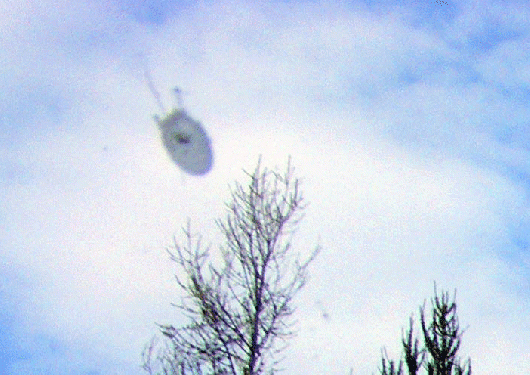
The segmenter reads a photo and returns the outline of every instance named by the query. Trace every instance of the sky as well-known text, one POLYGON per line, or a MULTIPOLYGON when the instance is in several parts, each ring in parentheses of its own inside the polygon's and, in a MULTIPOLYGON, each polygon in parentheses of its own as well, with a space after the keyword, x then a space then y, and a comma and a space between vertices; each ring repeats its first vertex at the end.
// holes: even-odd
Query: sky
POLYGON ((530 374, 530 106, 530 9, 524 0, 438 1, 275 1, 6 0, 0 6, 0 375, 37 374, 140 375, 141 351, 157 331, 156 323, 185 323, 172 305, 180 296, 173 277, 177 271, 164 249, 182 236, 187 220, 213 249, 223 241, 214 221, 225 216, 231 185, 246 182, 244 170, 252 171, 261 155, 263 166, 284 168, 290 155, 308 204, 304 218, 292 239, 293 251, 307 256, 317 244, 323 248, 311 267, 309 281, 296 300, 297 336, 293 338, 281 364, 285 374, 375 374, 383 347, 393 359, 398 357, 402 330, 424 302, 432 297, 434 287, 456 293, 460 323, 465 330, 460 355, 472 359, 474 374, 530 374), (203 176, 188 176, 174 165, 164 150, 153 116, 161 112, 143 77, 147 67, 167 109, 176 103, 171 90, 178 85, 187 112, 201 123, 210 136, 215 160, 211 172, 203 176))

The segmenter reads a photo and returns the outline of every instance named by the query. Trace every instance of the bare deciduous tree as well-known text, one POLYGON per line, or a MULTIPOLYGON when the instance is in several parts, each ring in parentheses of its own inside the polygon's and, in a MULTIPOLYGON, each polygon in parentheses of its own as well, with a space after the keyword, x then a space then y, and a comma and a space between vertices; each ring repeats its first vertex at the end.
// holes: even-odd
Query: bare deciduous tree
POLYGON ((232 191, 226 219, 216 221, 227 243, 220 248, 221 266, 216 266, 211 260, 209 249, 201 246, 200 237, 192 234, 189 226, 184 230, 187 245, 181 246, 176 242, 169 251, 171 258, 184 272, 185 278, 177 278, 178 285, 185 295, 177 306, 189 318, 189 324, 178 328, 171 325, 159 325, 165 341, 163 345, 155 341, 148 345, 144 354, 144 369, 152 375, 158 367, 166 375, 205 374, 255 375, 273 372, 278 361, 275 355, 283 348, 287 338, 293 334, 291 316, 294 312, 293 299, 306 282, 308 266, 318 253, 318 246, 305 261, 291 254, 290 236, 301 218, 304 207, 299 180, 292 175, 294 171, 289 162, 284 173, 261 168, 260 162, 253 173, 247 173, 250 180, 246 187, 238 183, 232 191))

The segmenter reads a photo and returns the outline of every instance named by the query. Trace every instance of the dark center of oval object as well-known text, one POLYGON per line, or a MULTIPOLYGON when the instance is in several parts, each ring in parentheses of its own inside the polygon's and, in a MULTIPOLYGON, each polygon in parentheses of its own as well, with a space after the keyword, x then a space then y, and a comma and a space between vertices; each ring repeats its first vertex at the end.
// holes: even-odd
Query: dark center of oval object
POLYGON ((189 135, 178 133, 175 136, 176 141, 180 144, 187 144, 191 143, 191 139, 189 135))

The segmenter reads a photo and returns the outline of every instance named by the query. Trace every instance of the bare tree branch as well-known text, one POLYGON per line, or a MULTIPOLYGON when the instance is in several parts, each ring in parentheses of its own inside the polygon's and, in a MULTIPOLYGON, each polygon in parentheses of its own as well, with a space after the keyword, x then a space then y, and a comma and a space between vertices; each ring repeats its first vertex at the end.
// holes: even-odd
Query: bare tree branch
MULTIPOLYGON (((300 189, 300 180, 294 177, 294 170, 289 162, 284 173, 261 168, 261 161, 253 173, 246 173, 250 181, 245 187, 237 182, 232 191, 225 218, 216 221, 225 239, 225 245, 219 248, 223 259, 220 266, 210 263, 210 249, 202 249, 200 236, 192 235, 189 221, 185 231, 186 245, 182 246, 175 240, 173 248, 168 249, 171 258, 184 272, 185 278, 176 277, 177 284, 184 293, 181 303, 176 305, 189 319, 189 325, 177 328, 171 325, 159 325, 167 344, 157 358, 164 374, 239 374, 254 375, 273 372, 277 363, 275 356, 281 349, 276 342, 284 342, 293 335, 291 316, 294 312, 293 299, 306 282, 308 266, 318 254, 318 247, 313 250, 308 258, 303 260, 292 254, 289 238, 303 216, 304 202, 300 189)), ((155 343, 151 343, 144 354, 144 369, 152 375, 155 343)))

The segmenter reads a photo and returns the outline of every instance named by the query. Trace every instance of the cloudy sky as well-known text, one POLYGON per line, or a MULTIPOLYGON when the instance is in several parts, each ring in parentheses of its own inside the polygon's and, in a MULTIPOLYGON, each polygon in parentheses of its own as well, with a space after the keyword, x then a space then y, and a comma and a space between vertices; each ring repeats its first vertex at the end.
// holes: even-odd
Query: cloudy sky
POLYGON ((460 355, 473 358, 474 374, 530 374, 530 106, 530 9, 524 0, 417 1, 377 0, 326 2, 308 1, 40 0, 7 0, 0 3, 0 375, 31 374, 140 375, 141 350, 156 332, 155 322, 179 324, 179 315, 170 304, 180 297, 173 278, 176 271, 164 250, 188 219, 213 247, 222 241, 213 220, 224 215, 231 183, 244 180, 243 169, 253 170, 260 154, 266 167, 284 166, 290 154, 310 205, 293 241, 294 250, 307 255, 317 243, 323 248, 311 269, 311 279, 297 300, 298 335, 292 342, 283 364, 286 374, 373 374, 378 368, 382 347, 397 358, 402 327, 432 293, 434 280, 442 290, 457 290, 460 322, 466 330, 460 355), (166 155, 152 116, 160 111, 142 75, 146 64, 167 108, 175 102, 170 90, 178 84, 188 113, 201 121, 211 138, 216 161, 210 174, 197 178, 181 172, 166 155))

